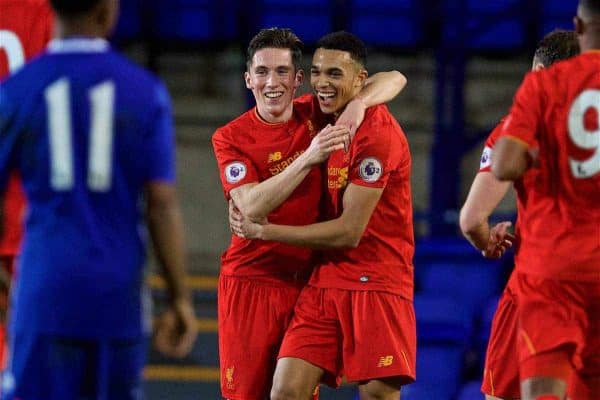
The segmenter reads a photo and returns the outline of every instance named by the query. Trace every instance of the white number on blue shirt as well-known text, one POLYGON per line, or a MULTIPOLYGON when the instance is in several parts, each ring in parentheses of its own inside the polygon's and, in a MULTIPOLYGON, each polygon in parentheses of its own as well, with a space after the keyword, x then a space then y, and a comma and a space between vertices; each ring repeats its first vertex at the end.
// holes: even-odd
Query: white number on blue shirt
POLYGON ((569 157, 569 162, 572 174, 575 178, 582 179, 589 178, 600 172, 600 127, 593 131, 586 130, 584 124, 584 118, 586 111, 590 108, 594 108, 600 116, 600 90, 590 90, 583 91, 572 104, 568 117, 568 129, 570 138, 577 147, 589 150, 595 150, 594 154, 589 158, 583 161, 575 160, 569 157))
MULTIPOLYGON (((88 93, 91 106, 90 121, 90 133, 87 184, 90 190, 98 192, 104 192, 110 190, 112 171, 113 123, 115 90, 113 81, 105 81, 91 88, 88 93)), ((71 114, 70 83, 67 78, 62 78, 47 87, 45 91, 45 96, 48 109, 48 119, 50 162, 50 184, 53 189, 59 191, 71 190, 74 184, 71 114)))

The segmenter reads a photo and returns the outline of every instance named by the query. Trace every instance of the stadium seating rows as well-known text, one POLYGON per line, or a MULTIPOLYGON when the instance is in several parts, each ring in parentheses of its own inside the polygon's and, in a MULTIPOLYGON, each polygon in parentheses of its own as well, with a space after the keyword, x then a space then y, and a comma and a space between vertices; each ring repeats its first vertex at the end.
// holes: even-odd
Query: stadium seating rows
POLYGON ((238 0, 122 0, 121 18, 114 36, 115 41, 122 43, 141 39, 165 42, 178 42, 210 44, 245 42, 260 28, 273 26, 290 27, 310 46, 323 34, 335 30, 344 29, 358 34, 369 46, 390 49, 411 49, 441 46, 487 51, 523 49, 532 44, 545 33, 557 27, 572 28, 572 17, 577 4, 576 0, 497 0, 493 1, 451 0, 438 1, 428 0, 260 0, 243 1, 238 0))

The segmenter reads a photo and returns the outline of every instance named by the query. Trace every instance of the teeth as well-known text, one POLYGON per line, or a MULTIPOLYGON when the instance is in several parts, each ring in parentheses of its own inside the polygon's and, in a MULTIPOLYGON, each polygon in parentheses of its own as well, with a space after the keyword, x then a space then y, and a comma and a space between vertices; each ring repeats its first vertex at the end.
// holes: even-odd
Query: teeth
POLYGON ((320 97, 325 100, 326 99, 332 98, 335 97, 335 93, 330 93, 318 92, 319 97, 320 97))
POLYGON ((272 99, 280 97, 283 95, 283 92, 268 92, 270 93, 265 93, 265 96, 272 99))

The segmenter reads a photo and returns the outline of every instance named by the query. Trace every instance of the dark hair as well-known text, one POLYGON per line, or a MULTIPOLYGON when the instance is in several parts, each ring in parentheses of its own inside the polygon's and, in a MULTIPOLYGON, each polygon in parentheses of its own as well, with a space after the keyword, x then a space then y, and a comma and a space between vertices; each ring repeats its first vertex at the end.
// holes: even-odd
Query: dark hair
POLYGON ((266 48, 272 48, 289 49, 291 53, 293 66, 299 70, 302 57, 303 42, 298 37, 291 29, 274 27, 272 28, 264 29, 260 30, 258 34, 255 35, 248 45, 246 59, 248 70, 250 67, 254 54, 259 50, 266 48))
POLYGON ((367 51, 364 42, 354 34, 344 31, 338 31, 325 35, 319 39, 316 44, 316 49, 320 48, 332 50, 338 50, 348 52, 353 60, 360 64, 361 66, 366 67, 367 57, 367 51))
POLYGON ((544 37, 538 44, 534 55, 535 59, 546 67, 548 67, 558 61, 564 60, 579 54, 580 50, 577 35, 574 31, 557 29, 544 36, 544 37))
POLYGON ((51 6, 56 13, 61 16, 72 17, 83 15, 93 10, 102 0, 50 0, 51 6))
POLYGON ((585 10, 593 14, 600 14, 600 0, 580 0, 579 5, 584 8, 585 8, 585 10))

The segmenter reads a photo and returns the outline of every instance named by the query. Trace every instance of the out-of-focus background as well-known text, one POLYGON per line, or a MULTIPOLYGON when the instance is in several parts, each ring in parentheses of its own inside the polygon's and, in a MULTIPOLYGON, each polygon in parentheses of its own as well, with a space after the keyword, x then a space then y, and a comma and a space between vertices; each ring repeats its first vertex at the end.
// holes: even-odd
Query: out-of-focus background
MULTIPOLYGON (((121 18, 112 41, 131 58, 159 74, 166 83, 173 98, 177 138, 179 189, 185 216, 188 251, 200 335, 192 355, 176 362, 151 352, 145 373, 147 399, 219 399, 219 384, 216 309, 216 286, 220 254, 229 243, 226 209, 210 140, 213 131, 254 105, 242 79, 245 63, 245 45, 261 27, 291 27, 306 43, 305 69, 310 66, 311 47, 322 34, 342 29, 358 34, 369 46, 369 73, 394 69, 405 73, 409 85, 389 106, 409 138, 413 160, 412 190, 417 242, 415 304, 418 323, 418 382, 403 389, 402 400, 459 400, 482 399, 479 389, 484 352, 497 299, 512 265, 511 257, 495 262, 483 260, 458 233, 458 212, 478 167, 484 138, 507 112, 516 89, 530 66, 536 43, 545 34, 557 27, 571 29, 577 0, 132 0, 122 0, 121 18)), ((336 392, 324 388, 321 399, 354 399, 354 387, 346 385, 336 392)), ((514 219, 514 197, 504 200, 495 219, 514 219)), ((162 281, 151 274, 150 282, 157 305, 164 294, 162 281)))

